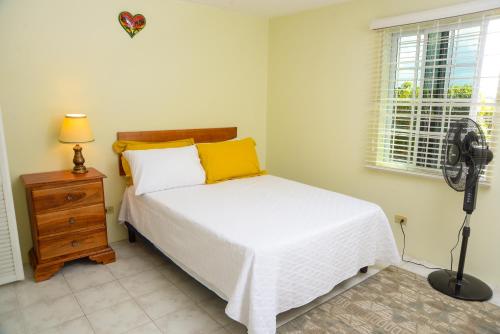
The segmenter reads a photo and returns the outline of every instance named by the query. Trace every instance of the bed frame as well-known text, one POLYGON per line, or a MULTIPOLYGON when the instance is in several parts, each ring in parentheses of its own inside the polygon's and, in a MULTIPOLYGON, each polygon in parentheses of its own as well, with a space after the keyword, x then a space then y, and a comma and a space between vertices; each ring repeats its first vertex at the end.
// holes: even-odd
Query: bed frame
MULTIPOLYGON (((193 138, 196 143, 203 143, 223 141, 233 139, 237 137, 237 127, 228 127, 224 128, 187 129, 177 130, 142 131, 130 132, 117 132, 117 140, 125 140, 151 142, 158 142, 169 141, 193 138)), ((138 235, 149 245, 156 249, 170 262, 172 261, 151 242, 139 232, 129 223, 125 222, 127 229, 129 242, 132 243, 136 242, 136 235, 138 235)), ((119 165, 119 171, 120 175, 125 175, 121 162, 121 155, 118 159, 119 165)), ((364 267, 360 269, 360 273, 367 273, 369 267, 364 267)))

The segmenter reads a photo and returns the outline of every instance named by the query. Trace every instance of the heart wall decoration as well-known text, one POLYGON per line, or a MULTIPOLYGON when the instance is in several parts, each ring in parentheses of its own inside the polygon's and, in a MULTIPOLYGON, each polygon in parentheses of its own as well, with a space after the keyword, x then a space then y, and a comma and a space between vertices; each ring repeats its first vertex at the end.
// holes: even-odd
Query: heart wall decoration
POLYGON ((145 17, 141 14, 132 15, 130 12, 124 11, 119 14, 118 18, 120 24, 123 28, 129 35, 132 38, 145 27, 146 23, 145 17))

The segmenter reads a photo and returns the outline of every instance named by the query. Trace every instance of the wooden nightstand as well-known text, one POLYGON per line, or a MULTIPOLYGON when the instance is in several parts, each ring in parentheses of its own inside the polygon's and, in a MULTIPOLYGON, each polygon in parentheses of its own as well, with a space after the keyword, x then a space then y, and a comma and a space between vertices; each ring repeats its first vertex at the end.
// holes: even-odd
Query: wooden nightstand
POLYGON ((35 281, 47 280, 61 268, 65 262, 80 258, 87 257, 96 262, 105 264, 115 261, 115 253, 108 245, 103 185, 103 180, 106 176, 93 168, 89 168, 88 174, 74 174, 69 171, 61 171, 23 175, 21 179, 25 186, 29 210, 33 243, 33 247, 30 251, 30 261, 33 268, 35 281))

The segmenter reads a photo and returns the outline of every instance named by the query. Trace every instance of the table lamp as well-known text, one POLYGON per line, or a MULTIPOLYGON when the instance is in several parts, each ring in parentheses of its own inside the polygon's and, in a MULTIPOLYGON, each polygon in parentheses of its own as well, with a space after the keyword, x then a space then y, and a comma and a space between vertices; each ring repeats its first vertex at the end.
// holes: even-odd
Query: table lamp
POLYGON ((72 172, 76 174, 83 174, 88 172, 84 164, 85 160, 82 154, 82 147, 78 144, 83 143, 92 142, 94 139, 86 114, 66 114, 63 121, 60 132, 59 139, 60 143, 71 143, 76 144, 73 149, 74 151, 74 157, 73 159, 74 167, 72 172))

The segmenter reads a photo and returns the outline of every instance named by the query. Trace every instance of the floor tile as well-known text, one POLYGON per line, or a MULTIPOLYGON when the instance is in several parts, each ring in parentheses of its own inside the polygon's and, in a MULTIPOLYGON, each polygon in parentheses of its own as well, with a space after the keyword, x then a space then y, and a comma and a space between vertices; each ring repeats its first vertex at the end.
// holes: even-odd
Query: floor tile
POLYGON ((224 327, 229 334, 247 334, 247 327, 242 324, 236 322, 228 326, 224 327))
POLYGON ((135 256, 137 256, 138 243, 131 243, 127 240, 123 240, 121 241, 115 242, 110 244, 111 247, 115 252, 117 259, 121 259, 128 258, 135 256))
POLYGON ((81 317, 76 319, 66 322, 58 326, 42 331, 37 334, 94 334, 94 332, 88 321, 86 317, 81 317))
POLYGON ((94 330, 98 334, 115 334, 124 333, 137 327, 150 322, 150 320, 141 308, 132 300, 129 300, 118 304, 96 312, 89 315, 87 317, 91 324, 94 330))
MULTIPOLYGON (((173 263, 165 260, 159 252, 143 244, 139 241, 132 245, 125 241, 113 244, 114 249, 121 254, 115 263, 104 266, 88 261, 76 261, 64 267, 62 271, 46 282, 34 283, 28 268, 26 281, 0 287, 0 333, 28 333, 28 329, 33 333, 41 334, 62 333, 80 334, 103 333, 153 334, 164 333, 182 334, 187 333, 236 334, 247 333, 246 327, 231 319, 225 313, 226 302, 187 274, 173 263), (66 302, 59 302, 61 298, 66 298, 66 302), (24 319, 29 319, 29 325, 24 319)), ((330 292, 305 306, 280 314, 277 319, 278 326, 291 320, 376 273, 379 269, 371 266, 367 274, 360 274, 338 285, 330 292)), ((420 273, 418 269, 405 268, 420 273)))
POLYGON ((156 324, 164 334, 176 334, 180 333, 187 334, 202 334, 214 332, 222 327, 204 312, 199 308, 193 305, 192 307, 180 310, 170 313, 165 316, 155 321, 156 324))
POLYGON ((19 307, 16 294, 15 287, 15 283, 11 283, 1 286, 0 287, 0 314, 8 312, 15 310, 19 307))
POLYGON ((15 287, 18 299, 19 305, 23 308, 36 303, 44 301, 49 301, 71 294, 71 290, 68 285, 62 274, 59 273, 48 280, 40 282, 34 282, 33 277, 27 277, 24 281, 20 281, 15 284, 15 287))
POLYGON ((231 318, 226 315, 225 311, 226 305, 227 307, 227 302, 217 297, 204 302, 200 302, 198 305, 206 312, 215 320, 220 324, 224 326, 228 325, 234 322, 231 318))
POLYGON ((172 262, 158 250, 150 247, 146 248, 141 251, 143 255, 142 255, 145 259, 151 263, 156 266, 159 265, 165 265, 172 264, 172 262))
POLYGON ((148 293, 167 287, 173 287, 172 283, 163 275, 159 271, 152 269, 130 276, 120 279, 120 284, 134 297, 141 296, 148 293))
POLYGON ((142 257, 137 256, 121 259, 113 263, 108 264, 107 266, 115 278, 119 278, 118 279, 136 274, 152 268, 152 263, 145 261, 142 257))
POLYGON ((57 326, 66 322, 83 316, 83 313, 74 296, 70 295, 50 301, 43 301, 32 305, 22 310, 22 313, 27 326, 30 333, 38 333, 42 330, 57 326))
POLYGON ((72 291, 78 291, 103 284, 115 280, 115 278, 106 266, 89 261, 80 261, 71 263, 65 266, 62 271, 63 275, 72 291))
POLYGON ((190 276, 179 267, 176 265, 172 263, 167 263, 157 268, 167 279, 173 283, 178 283, 183 282, 187 280, 190 280, 194 279, 190 276))
POLYGON ((191 298, 196 302, 202 302, 217 297, 217 295, 200 283, 193 279, 192 279, 179 283, 175 285, 183 292, 191 298))
POLYGON ((25 324, 24 320, 20 311, 16 310, 15 311, 7 312, 0 315, 0 333, 5 334, 23 334, 27 333, 25 324))
POLYGON ((194 302, 176 287, 170 286, 171 287, 166 287, 150 293, 136 298, 138 303, 151 319, 157 319, 169 313, 194 304, 194 302))
POLYGON ((126 334, 161 334, 161 332, 158 328, 153 322, 149 322, 149 323, 133 329, 131 331, 127 331, 126 334))
POLYGON ((163 265, 168 265, 173 263, 169 261, 158 251, 155 251, 158 253, 154 254, 150 254, 142 255, 143 258, 150 263, 155 267, 157 267, 163 265))
POLYGON ((221 329, 218 329, 212 332, 209 333, 211 334, 230 334, 230 333, 227 329, 223 328, 219 328, 221 329))
POLYGON ((131 297, 118 281, 113 281, 108 283, 107 283, 81 291, 75 294, 76 297, 85 314, 89 314, 94 312, 114 305, 124 301, 130 299, 131 297))
POLYGON ((110 246, 116 251, 118 257, 126 258, 128 257, 139 256, 144 258, 148 261, 156 265, 159 264, 172 263, 170 259, 162 254, 158 249, 147 243, 138 238, 137 242, 131 243, 127 241, 129 240, 125 240, 114 243, 110 246))

